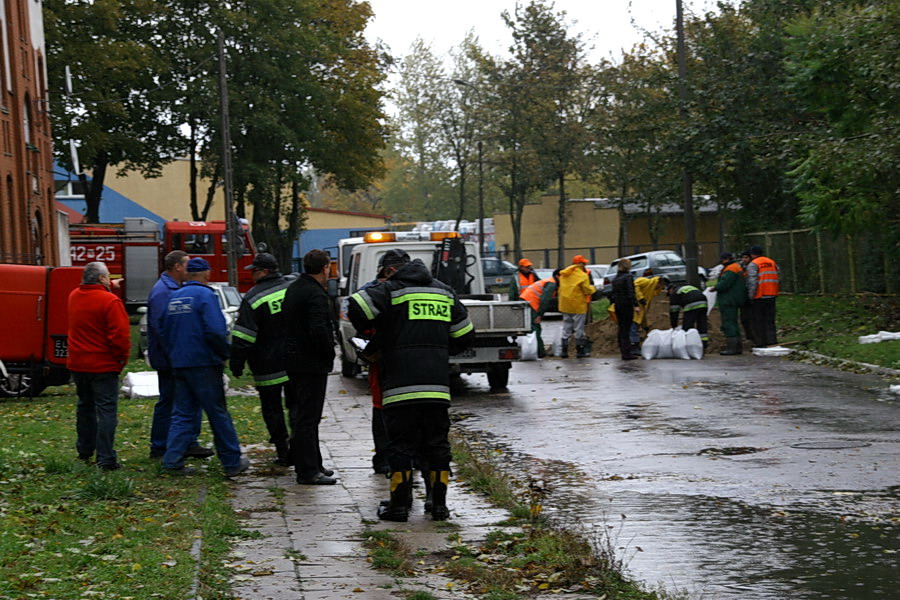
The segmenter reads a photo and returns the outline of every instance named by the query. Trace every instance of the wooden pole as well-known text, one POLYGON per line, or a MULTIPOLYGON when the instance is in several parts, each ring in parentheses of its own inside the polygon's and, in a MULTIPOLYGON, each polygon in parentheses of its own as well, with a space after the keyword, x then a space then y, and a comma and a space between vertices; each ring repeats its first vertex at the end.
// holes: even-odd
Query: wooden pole
POLYGON ((228 280, 230 286, 237 286, 237 252, 236 218, 233 212, 233 200, 230 125, 224 40, 224 35, 221 29, 218 33, 219 91, 222 154, 221 158, 223 170, 224 188, 224 212, 226 227, 228 280))
POLYGON ((821 231, 816 231, 817 265, 819 280, 819 294, 825 294, 825 284, 824 263, 821 239, 821 231))

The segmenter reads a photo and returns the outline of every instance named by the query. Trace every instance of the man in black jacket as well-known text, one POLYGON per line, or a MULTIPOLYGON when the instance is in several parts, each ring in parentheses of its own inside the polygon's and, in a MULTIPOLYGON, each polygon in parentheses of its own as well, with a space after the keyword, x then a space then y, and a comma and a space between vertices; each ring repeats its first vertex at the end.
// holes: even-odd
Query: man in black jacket
POLYGON ((294 404, 291 408, 291 431, 290 446, 298 484, 330 485, 336 483, 331 471, 323 467, 318 434, 325 398, 328 373, 332 370, 334 359, 334 326, 331 307, 325 288, 330 257, 323 250, 312 250, 303 257, 304 272, 287 288, 283 305, 286 330, 285 349, 286 368, 293 390, 294 404))
POLYGON ((290 466, 289 437, 284 414, 285 407, 291 409, 292 393, 284 362, 284 342, 285 330, 283 306, 286 290, 294 278, 281 275, 276 258, 268 253, 258 253, 247 269, 252 269, 255 284, 243 297, 232 334, 230 368, 234 376, 240 377, 246 363, 251 370, 260 399, 262 416, 269 434, 269 441, 275 445, 277 457, 275 462, 283 466, 290 466), (282 406, 282 393, 286 401, 282 406))
POLYGON ((446 500, 451 455, 449 440, 449 355, 466 349, 474 335, 474 328, 463 305, 448 286, 432 278, 431 273, 421 260, 413 260, 402 250, 390 249, 382 259, 385 282, 353 294, 348 304, 348 316, 358 331, 374 327, 376 332, 367 349, 367 353, 379 355, 380 380, 383 397, 383 415, 388 434, 388 459, 391 469, 390 502, 378 510, 379 519, 406 522, 412 493, 412 469, 420 447, 429 466, 432 485, 432 519, 438 521, 449 518, 446 500))

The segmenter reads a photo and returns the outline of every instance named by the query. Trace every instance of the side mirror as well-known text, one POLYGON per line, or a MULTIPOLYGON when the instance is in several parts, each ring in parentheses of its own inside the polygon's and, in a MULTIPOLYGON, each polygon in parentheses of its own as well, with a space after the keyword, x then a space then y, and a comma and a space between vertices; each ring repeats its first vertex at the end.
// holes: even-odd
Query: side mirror
POLYGON ((334 298, 338 297, 338 293, 339 279, 327 279, 327 293, 329 297, 334 298))
POLYGON ((256 244, 257 252, 267 252, 268 248, 268 246, 266 242, 260 242, 256 244))

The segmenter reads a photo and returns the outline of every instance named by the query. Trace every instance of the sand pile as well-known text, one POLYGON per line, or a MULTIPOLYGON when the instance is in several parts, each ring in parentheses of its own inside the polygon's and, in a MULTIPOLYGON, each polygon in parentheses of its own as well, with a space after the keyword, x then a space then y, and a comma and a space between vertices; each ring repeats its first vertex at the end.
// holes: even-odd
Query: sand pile
MULTIPOLYGON (((591 323, 586 327, 587 334, 592 342, 592 356, 604 356, 619 355, 619 351, 617 339, 617 324, 611 319, 607 318, 601 321, 591 323)), ((650 329, 670 329, 668 298, 663 294, 653 299, 648 316, 648 322, 650 329)), ((725 348, 725 339, 720 330, 720 317, 718 309, 713 309, 708 318, 708 332, 710 339, 709 347, 706 354, 717 353, 725 348)), ((646 338, 646 333, 639 329, 642 340, 646 338)), ((679 319, 679 324, 683 323, 683 312, 679 319)))

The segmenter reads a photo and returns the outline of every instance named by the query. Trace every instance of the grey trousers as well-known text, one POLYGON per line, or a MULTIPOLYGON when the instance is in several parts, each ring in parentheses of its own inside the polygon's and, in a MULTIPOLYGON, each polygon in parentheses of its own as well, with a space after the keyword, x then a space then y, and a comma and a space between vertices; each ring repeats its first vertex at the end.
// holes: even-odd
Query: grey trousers
POLYGON ((567 313, 562 313, 563 319, 563 326, 562 335, 564 339, 572 338, 573 333, 576 340, 583 339, 586 337, 585 331, 586 317, 586 313, 575 314, 567 313))

